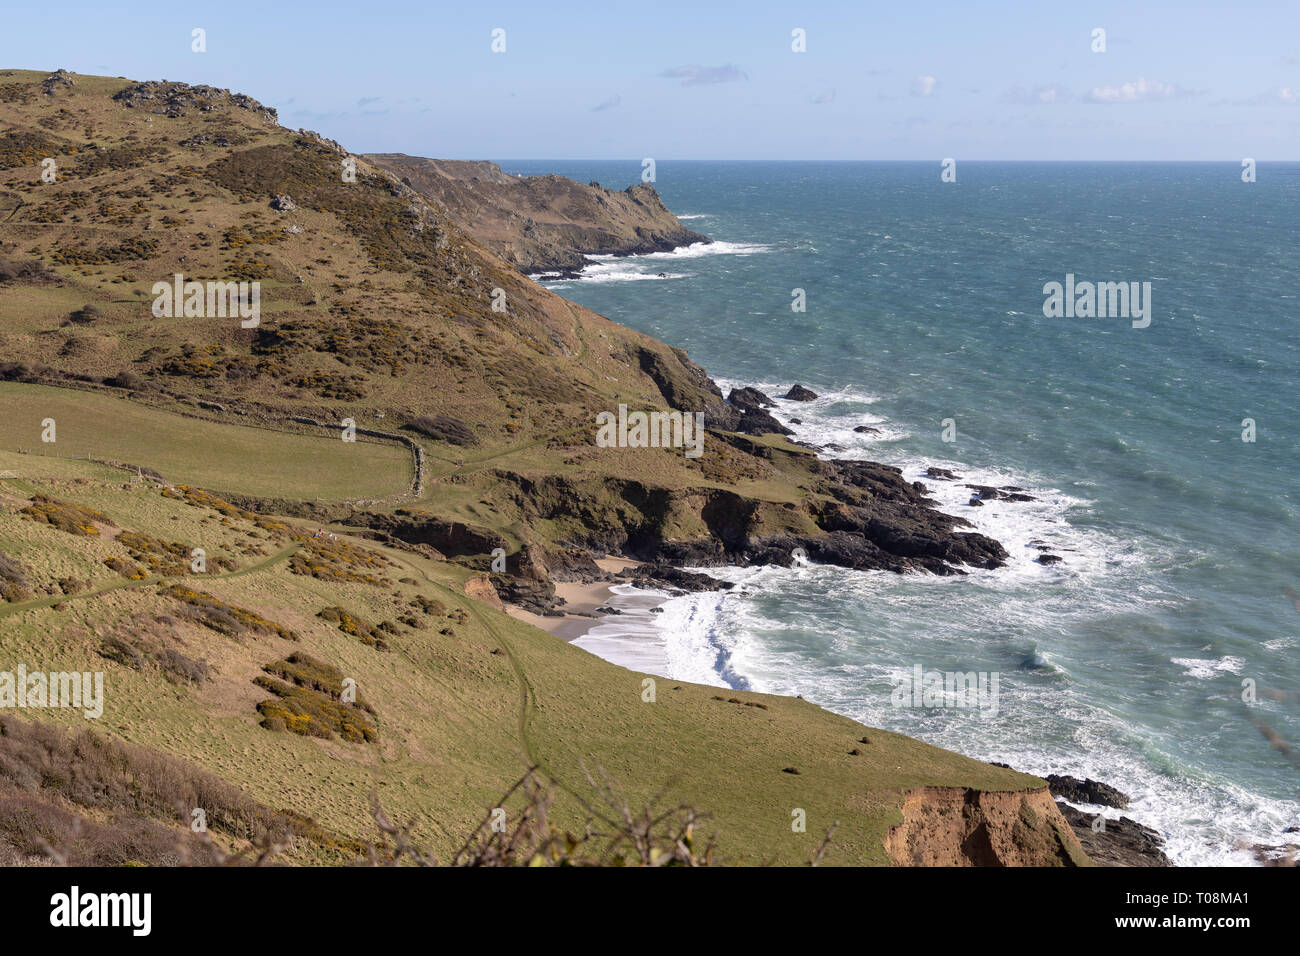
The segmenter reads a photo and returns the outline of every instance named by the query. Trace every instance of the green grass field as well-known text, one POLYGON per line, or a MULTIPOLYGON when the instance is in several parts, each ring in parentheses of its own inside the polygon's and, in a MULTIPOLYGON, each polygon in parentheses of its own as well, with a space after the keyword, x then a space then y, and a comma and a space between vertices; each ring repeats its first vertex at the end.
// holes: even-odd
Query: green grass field
POLYGON ((196 419, 93 392, 0 381, 0 448, 10 451, 24 449, 34 455, 112 460, 155 469, 175 484, 193 484, 220 492, 255 496, 330 501, 400 495, 407 490, 413 469, 410 452, 400 446, 361 439, 355 442, 196 419), (55 419, 56 442, 42 443, 42 421, 55 419))
MULTIPOLYGON (((644 700, 643 674, 628 671, 465 596, 466 568, 368 542, 354 542, 389 561, 380 586, 293 574, 282 553, 286 540, 271 540, 249 522, 164 496, 155 485, 124 486, 119 473, 98 464, 1 453, 0 486, 0 551, 23 562, 35 587, 69 573, 92 582, 85 593, 0 607, 4 656, 33 670, 104 670, 107 704, 94 729, 164 752, 216 774, 266 805, 311 816, 333 832, 365 840, 375 836, 368 800, 376 793, 393 818, 413 824, 418 838, 445 855, 455 849, 526 767, 535 764, 559 789, 553 820, 580 833, 586 814, 574 796, 595 800, 589 776, 615 781, 633 808, 657 799, 664 809, 685 802, 711 815, 704 830, 717 834, 720 859, 729 862, 802 864, 814 854, 827 828, 839 824, 825 863, 888 864, 883 835, 899 820, 903 791, 925 785, 1013 791, 1042 785, 1036 778, 998 768, 892 733, 870 729, 804 701, 658 679, 654 702, 644 700), (182 582, 297 632, 298 642, 265 635, 232 639, 191 623, 157 624, 177 607, 153 581, 115 582, 102 565, 102 556, 123 551, 112 535, 129 529, 235 556, 239 572, 182 582), (375 707, 379 742, 361 745, 274 732, 259 726, 256 704, 268 695, 252 683, 263 664, 300 650, 356 679, 360 694, 375 707), (100 656, 101 641, 123 629, 152 629, 213 669, 211 679, 197 686, 170 682, 155 670, 128 668, 100 656), (19 506, 35 492, 96 509, 117 524, 94 538, 81 537, 23 518, 19 506), (369 622, 400 620, 418 595, 441 602, 447 613, 390 631, 388 651, 369 647, 316 615, 337 605, 369 622), (808 816, 805 833, 790 826, 797 809, 808 816)), ((85 720, 66 711, 46 711, 39 718, 84 728, 85 720)))

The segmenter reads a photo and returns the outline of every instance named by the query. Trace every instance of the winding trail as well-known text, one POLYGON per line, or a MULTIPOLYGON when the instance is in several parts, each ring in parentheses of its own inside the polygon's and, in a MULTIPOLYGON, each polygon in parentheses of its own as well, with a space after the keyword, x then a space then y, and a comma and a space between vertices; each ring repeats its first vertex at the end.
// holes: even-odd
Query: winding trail
MULTIPOLYGON (((109 592, 126 589, 132 589, 166 583, 173 579, 163 576, 153 576, 138 580, 124 580, 120 582, 112 582, 92 590, 31 600, 0 607, 0 618, 30 610, 96 597, 109 592)), ((303 546, 301 541, 260 561, 234 571, 211 575, 193 575, 186 578, 197 578, 201 580, 224 580, 262 571, 287 560, 303 546)))
MULTIPOLYGON (((519 684, 520 698, 518 725, 519 741, 529 766, 537 770, 551 784, 584 804, 585 799, 558 777, 537 752, 532 731, 532 722, 536 709, 536 693, 524 667, 511 641, 506 638, 484 609, 476 606, 479 602, 470 598, 469 613, 500 645, 511 665, 519 684)), ((429 577, 423 569, 399 556, 394 556, 399 563, 421 577, 432 587, 455 594, 453 590, 429 577)), ((455 595, 464 598, 464 594, 455 595)))

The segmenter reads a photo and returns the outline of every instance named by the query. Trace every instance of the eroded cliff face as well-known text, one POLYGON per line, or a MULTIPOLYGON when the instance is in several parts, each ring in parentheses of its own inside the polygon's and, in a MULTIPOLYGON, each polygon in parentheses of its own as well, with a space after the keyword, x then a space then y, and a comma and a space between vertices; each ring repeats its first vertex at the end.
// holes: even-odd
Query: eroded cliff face
POLYGON ((709 242, 708 238, 685 228, 662 201, 654 187, 643 182, 618 192, 594 183, 584 184, 556 175, 517 177, 504 173, 495 163, 438 160, 395 154, 377 154, 366 157, 400 179, 428 199, 440 204, 473 239, 526 273, 557 272, 570 275, 589 263, 587 254, 632 254, 664 251, 698 242, 709 242))
POLYGON ((1091 865, 1077 838, 1058 810, 1048 788, 1019 791, 983 791, 957 787, 920 787, 905 792, 902 807, 903 822, 891 828, 885 838, 885 849, 896 865, 915 866, 1082 866, 1091 865))

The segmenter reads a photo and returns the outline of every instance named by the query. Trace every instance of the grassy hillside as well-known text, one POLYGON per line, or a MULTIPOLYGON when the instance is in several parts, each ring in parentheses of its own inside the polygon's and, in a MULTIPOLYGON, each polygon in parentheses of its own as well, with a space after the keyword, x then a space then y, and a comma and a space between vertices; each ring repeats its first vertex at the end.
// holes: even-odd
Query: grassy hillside
MULTIPOLYGON (((208 770, 263 806, 312 818, 345 849, 305 843, 290 858, 340 861, 353 843, 375 837, 368 804, 373 790, 393 818, 416 822, 416 835, 445 854, 457 847, 527 764, 536 763, 561 786, 594 801, 587 772, 616 780, 634 806, 662 792, 711 812, 722 860, 799 863, 811 857, 826 828, 839 821, 827 863, 885 863, 885 829, 898 822, 902 789, 923 785, 1017 791, 1042 782, 830 714, 803 701, 658 680, 654 703, 643 702, 643 675, 626 671, 464 596, 471 571, 348 537, 336 539, 368 561, 364 567, 324 555, 294 563, 319 542, 308 526, 249 518, 195 492, 175 491, 93 463, 0 452, 0 489, 0 552, 21 567, 28 595, 0 604, 5 667, 24 661, 29 670, 105 671, 106 706, 94 729, 208 770), (356 742, 265 728, 257 704, 275 697, 255 682, 267 664, 301 653, 356 680, 359 695, 373 708, 374 742, 356 742), (149 570, 122 541, 132 533, 207 550, 210 573, 125 575, 104 565, 106 558, 149 570), (282 628, 289 637, 250 625, 225 634, 169 590, 175 582, 282 628), (23 514, 37 495, 99 513, 98 534, 76 534, 23 514), (382 650, 318 614, 342 607, 352 619, 381 629, 382 650), (152 653, 163 646, 195 662, 184 670, 152 653), (791 832, 791 812, 807 811, 808 833, 791 832), (339 573, 374 578, 374 582, 340 579, 339 573), (57 581, 80 580, 65 594, 57 581)), ((562 791, 554 818, 579 829, 585 813, 562 791)), ((66 710, 26 713, 80 729, 90 722, 66 710)))
POLYGON ((378 498, 405 494, 413 476, 412 456, 405 448, 364 438, 352 443, 329 437, 214 422, 137 404, 116 396, 40 385, 0 382, 0 405, 6 412, 0 419, 0 447, 68 458, 89 458, 145 465, 178 483, 190 483, 239 495, 334 500, 351 497, 378 498), (44 442, 41 437, 45 419, 55 420, 55 442, 44 442))
MULTIPOLYGON (((1055 815, 1013 796, 1043 782, 851 722, 805 702, 658 680, 654 703, 643 702, 643 679, 496 611, 490 602, 521 587, 524 554, 577 562, 610 550, 669 562, 788 561, 794 547, 847 566, 958 573, 962 564, 996 565, 1001 547, 929 508, 922 488, 882 465, 828 463, 769 429, 761 412, 729 402, 684 354, 546 292, 470 240, 441 208, 333 142, 278 126, 273 112, 243 95, 181 84, 0 70, 0 561, 0 670, 103 671, 107 701, 98 721, 55 709, 0 712, 0 848, 25 861, 68 842, 73 815, 100 829, 73 844, 87 862, 176 862, 162 848, 197 800, 212 810, 214 840, 230 850, 274 824, 294 831, 292 862, 347 862, 375 835, 370 796, 443 855, 457 847, 529 765, 558 789, 553 820, 581 830, 595 780, 614 779, 635 807, 659 796, 700 807, 726 861, 805 862, 838 820, 828 863, 887 863, 886 830, 901 821, 906 791, 927 787, 1009 794, 1006 859, 1058 862, 1078 859, 1077 845, 1055 815), (676 449, 597 448, 593 416, 618 406, 705 411, 710 428, 703 457, 688 460, 676 449), (178 272, 188 279, 262 282, 260 325, 246 329, 233 317, 153 314, 153 286, 178 272), (511 574, 481 577, 494 546, 511 552, 511 574), (50 726, 90 726, 95 738, 51 736, 50 726), (342 420, 356 422, 357 442, 339 440, 342 420), (791 831, 793 811, 807 812, 807 832, 791 831)), ((892 859, 947 858, 914 836, 913 819, 892 859)), ((946 812, 913 795, 911 813, 946 812)))

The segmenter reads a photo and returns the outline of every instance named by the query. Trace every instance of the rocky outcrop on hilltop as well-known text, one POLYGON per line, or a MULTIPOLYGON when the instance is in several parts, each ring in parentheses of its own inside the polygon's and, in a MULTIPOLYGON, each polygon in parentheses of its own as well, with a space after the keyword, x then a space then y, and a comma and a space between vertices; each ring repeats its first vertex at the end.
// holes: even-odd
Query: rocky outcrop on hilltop
POLYGON ((221 103, 247 111, 266 123, 275 124, 279 120, 275 108, 265 106, 248 95, 206 85, 192 85, 185 83, 162 80, 135 83, 115 94, 113 98, 127 108, 141 109, 154 114, 178 119, 194 111, 206 113, 211 112, 221 103))
POLYGON ((680 246, 711 240, 686 228, 664 205, 654 186, 642 182, 619 192, 594 183, 584 184, 556 175, 517 177, 504 173, 496 163, 428 159, 400 154, 374 154, 365 158, 391 173, 426 198, 440 204, 471 237, 527 274, 553 272, 569 276, 590 263, 590 254, 629 255, 671 250, 680 246))

